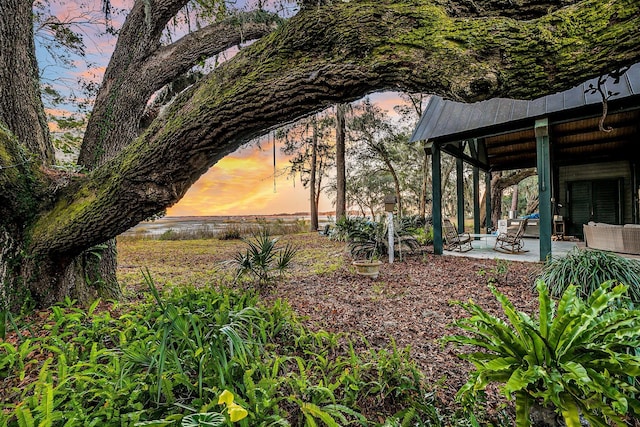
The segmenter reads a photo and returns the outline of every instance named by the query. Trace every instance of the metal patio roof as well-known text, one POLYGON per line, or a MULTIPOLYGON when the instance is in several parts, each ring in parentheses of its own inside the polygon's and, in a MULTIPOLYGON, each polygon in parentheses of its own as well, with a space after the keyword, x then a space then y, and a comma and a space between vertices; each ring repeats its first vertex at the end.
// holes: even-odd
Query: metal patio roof
MULTIPOLYGON (((569 90, 539 98, 531 101, 500 98, 469 104, 445 100, 438 96, 433 96, 423 114, 411 138, 411 142, 421 140, 445 142, 498 135, 533 128, 535 120, 544 117, 559 121, 582 117, 595 116, 602 113, 602 101, 599 93, 591 94, 589 90, 590 85, 596 86, 599 79, 595 78, 569 90)), ((604 84, 605 94, 609 91, 617 94, 609 99, 609 114, 615 113, 615 106, 620 107, 633 98, 635 107, 640 106, 640 101, 635 100, 640 96, 640 63, 632 65, 615 85, 610 77, 604 84)))

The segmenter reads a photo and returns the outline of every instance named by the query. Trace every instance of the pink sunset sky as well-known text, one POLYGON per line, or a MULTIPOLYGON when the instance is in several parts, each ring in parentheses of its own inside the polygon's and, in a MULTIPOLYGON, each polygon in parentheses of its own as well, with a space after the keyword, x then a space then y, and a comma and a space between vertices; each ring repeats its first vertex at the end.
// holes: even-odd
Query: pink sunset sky
MULTIPOLYGON (((305 212, 309 211, 309 190, 303 187, 298 177, 296 181, 284 171, 290 163, 277 145, 276 154, 276 180, 274 192, 274 179, 272 141, 263 142, 260 147, 254 145, 242 148, 224 158, 216 164, 192 186, 182 200, 167 210, 168 216, 243 215, 262 215, 305 212)), ((99 83, 115 44, 115 38, 97 34, 104 29, 104 25, 98 24, 92 27, 84 25, 82 31, 86 46, 86 61, 76 60, 74 69, 70 70, 49 63, 45 55, 40 51, 38 55, 44 79, 54 86, 63 82, 73 82, 83 78, 99 83)), ((100 0, 55 0, 51 6, 51 12, 61 19, 67 21, 76 17, 90 14, 98 20, 103 18, 100 0)), ((372 95, 373 101, 387 111, 393 112, 393 106, 402 102, 395 93, 372 95)), ((115 12, 112 17, 115 24, 124 19, 124 14, 116 11, 129 8, 133 0, 110 0, 115 12)), ((334 207, 324 193, 320 200, 319 212, 332 211, 334 207)), ((48 111, 59 115, 65 112, 58 107, 48 111)), ((51 130, 56 130, 53 124, 51 130)))

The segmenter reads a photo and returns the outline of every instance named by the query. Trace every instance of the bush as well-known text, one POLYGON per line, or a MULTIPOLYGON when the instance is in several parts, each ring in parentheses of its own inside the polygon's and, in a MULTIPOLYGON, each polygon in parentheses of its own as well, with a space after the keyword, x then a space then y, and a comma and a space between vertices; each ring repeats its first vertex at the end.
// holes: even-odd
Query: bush
POLYGON ((364 217, 351 217, 345 216, 338 219, 335 224, 330 236, 331 239, 336 241, 347 242, 348 240, 349 234, 356 230, 366 227, 372 222, 364 217))
POLYGON ((198 418, 203 421, 216 412, 226 412, 219 401, 225 401, 227 410, 235 403, 249 412, 239 426, 356 425, 373 426, 388 418, 390 425, 422 420, 428 425, 438 425, 438 413, 417 369, 409 360, 408 351, 395 349, 354 351, 355 346, 344 337, 326 332, 312 332, 302 327, 285 304, 278 302, 267 308, 261 307, 255 294, 209 289, 177 288, 162 296, 146 276, 153 297, 146 303, 117 309, 118 315, 112 318, 109 311, 97 312, 97 302, 88 309, 74 307, 72 300, 54 307, 38 332, 30 337, 23 320, 17 319, 23 336, 0 344, 0 373, 4 390, 0 424, 12 427, 42 425, 87 426, 179 425, 198 418))
POLYGON ((245 240, 247 247, 244 253, 242 252, 237 253, 234 260, 238 267, 236 275, 236 280, 241 277, 248 274, 252 276, 260 286, 267 284, 273 280, 275 272, 283 274, 289 266, 297 251, 291 244, 287 244, 284 248, 276 248, 278 239, 272 238, 265 228, 261 233, 254 235, 253 239, 245 240))
MULTIPOLYGON (((352 228, 347 237, 348 246, 351 256, 355 259, 370 259, 380 256, 386 256, 390 251, 388 239, 388 227, 386 222, 368 222, 357 223, 357 226, 352 228)), ((394 250, 401 258, 403 254, 403 250, 407 250, 412 252, 419 249, 420 245, 413 235, 411 230, 404 227, 402 222, 394 223, 395 246, 394 250)))
POLYGON ((224 227, 217 231, 215 237, 220 240, 240 240, 243 236, 249 236, 256 232, 256 227, 252 227, 251 225, 247 225, 235 223, 227 223, 224 227))
POLYGON ((565 257, 554 259, 547 263, 538 278, 546 283, 552 296, 559 297, 563 294, 569 285, 575 285, 578 289, 578 294, 581 298, 586 299, 605 282, 610 280, 627 285, 629 289, 627 293, 634 304, 640 304, 640 262, 622 257, 610 252, 598 250, 587 250, 575 248, 565 257))
POLYGON ((428 245, 433 244, 433 226, 429 226, 428 229, 424 228, 419 228, 415 230, 414 235, 417 241, 422 245, 428 245))
POLYGON ((637 326, 640 310, 630 310, 615 306, 627 291, 626 285, 613 286, 611 282, 604 283, 590 295, 586 302, 579 298, 576 286, 568 286, 556 308, 544 282, 539 281, 537 285, 539 296, 539 314, 537 319, 516 310, 507 298, 490 285, 491 290, 501 304, 508 322, 489 314, 475 303, 458 303, 472 316, 455 323, 472 336, 449 336, 444 341, 479 347, 483 350, 461 355, 474 364, 476 369, 469 380, 458 392, 458 397, 472 403, 476 392, 485 388, 491 382, 504 383, 502 390, 507 397, 516 396, 516 426, 530 426, 530 408, 549 404, 565 419, 567 426, 580 426, 580 415, 594 426, 624 425, 625 416, 640 416, 640 403, 637 399, 639 390, 633 378, 640 376, 640 357, 628 353, 640 344, 640 330, 637 326))
POLYGON ((210 239, 216 237, 217 233, 213 226, 205 225, 200 225, 199 227, 192 229, 177 230, 173 229, 169 229, 164 232, 159 236, 158 235, 158 240, 189 240, 210 239))
POLYGON ((412 215, 410 216, 405 216, 400 219, 402 226, 406 229, 410 229, 415 230, 424 228, 432 225, 432 217, 423 217, 419 215, 412 215))

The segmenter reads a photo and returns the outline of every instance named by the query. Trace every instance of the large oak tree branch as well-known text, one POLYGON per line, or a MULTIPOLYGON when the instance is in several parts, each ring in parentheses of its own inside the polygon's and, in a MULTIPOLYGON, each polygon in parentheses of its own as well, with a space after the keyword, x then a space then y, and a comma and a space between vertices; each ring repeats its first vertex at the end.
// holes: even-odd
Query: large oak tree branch
MULTIPOLYGON (((167 46, 160 46, 158 32, 144 30, 146 16, 143 1, 139 0, 135 5, 119 37, 115 51, 105 73, 103 84, 100 89, 86 130, 78 162, 89 167, 94 167, 111 159, 138 136, 140 121, 148 101, 155 92, 189 70, 200 61, 218 54, 245 41, 257 39, 273 30, 272 26, 278 17, 270 14, 239 13, 226 20, 211 24, 182 38, 167 46)), ((161 18, 166 25, 166 17, 164 12, 161 18)), ((165 2, 181 4, 182 0, 165 2)), ((163 4, 155 4, 156 9, 163 4)))
POLYGON ((240 26, 226 22, 210 25, 200 30, 189 34, 173 44, 160 48, 150 57, 146 60, 140 72, 142 80, 152 80, 157 90, 186 72, 195 64, 205 58, 209 58, 243 42, 260 38, 272 31, 273 27, 265 23, 255 23, 249 22, 240 26))
POLYGON ((307 9, 280 29, 246 49, 176 101, 165 117, 158 118, 147 131, 115 159, 99 169, 58 203, 53 211, 43 215, 33 228, 32 250, 37 253, 67 252, 72 255, 87 247, 113 237, 153 213, 178 201, 186 191, 210 166, 243 143, 270 128, 310 113, 333 103, 355 99, 371 91, 386 89, 420 90, 470 101, 494 96, 533 97, 568 88, 592 76, 640 59, 640 52, 634 39, 640 24, 640 4, 626 0, 588 0, 533 21, 521 22, 500 18, 453 20, 442 9, 427 1, 359 2, 336 2, 330 6, 307 9))

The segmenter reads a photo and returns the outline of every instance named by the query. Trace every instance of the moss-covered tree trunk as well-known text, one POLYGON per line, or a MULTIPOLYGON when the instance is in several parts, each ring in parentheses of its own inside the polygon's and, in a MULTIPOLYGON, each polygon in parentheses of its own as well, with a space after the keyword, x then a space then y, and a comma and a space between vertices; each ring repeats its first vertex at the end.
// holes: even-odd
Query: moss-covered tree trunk
MULTIPOLYGON (((111 139, 88 138, 82 151, 85 164, 96 167, 81 175, 56 174, 47 168, 47 152, 8 125, 21 120, 14 112, 0 119, 4 123, 0 143, 0 267, 5 295, 23 287, 30 290, 36 303, 46 305, 67 295, 75 289, 69 269, 81 256, 89 263, 101 248, 88 251, 181 199, 185 192, 209 167, 247 141, 273 127, 341 102, 353 100, 373 91, 387 89, 427 92, 464 100, 478 100, 493 96, 534 97, 561 90, 618 66, 640 60, 636 31, 640 26, 640 3, 628 0, 584 0, 558 10, 556 1, 527 0, 513 10, 503 9, 503 1, 475 1, 473 11, 462 1, 447 1, 447 9, 430 0, 382 1, 331 2, 303 9, 297 16, 244 50, 183 93, 139 135, 114 130, 111 139)), ((6 68, 19 52, 4 49, 13 43, 8 29, 15 19, 23 25, 31 16, 23 0, 8 0, 0 10, 0 68, 6 68)), ((155 20, 180 2, 176 0, 149 2, 137 0, 132 10, 145 15, 144 25, 135 27, 139 35, 152 34, 155 20), (147 12, 141 5, 152 4, 147 12)), ((110 112, 110 96, 122 103, 133 102, 117 83, 131 74, 123 71, 116 80, 105 78, 105 96, 97 101, 96 116, 102 102, 110 112)), ((24 98, 36 114, 28 119, 41 124, 42 107, 34 85, 24 98)), ((103 131, 109 134, 111 119, 106 112, 103 131)), ((123 105, 124 114, 137 115, 139 111, 123 105)), ((131 60, 144 60, 134 49, 131 60)), ((31 41, 17 38, 15 42, 28 45, 31 41)), ((118 49, 126 49, 125 41, 119 40, 118 49)), ((171 61, 175 52, 161 59, 171 61)), ((3 80, 12 74, 2 73, 3 80)))

